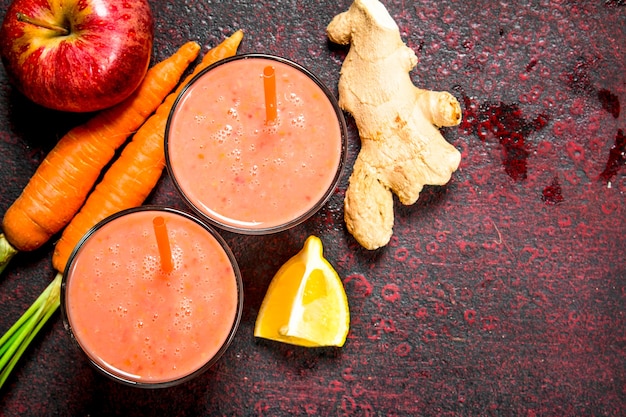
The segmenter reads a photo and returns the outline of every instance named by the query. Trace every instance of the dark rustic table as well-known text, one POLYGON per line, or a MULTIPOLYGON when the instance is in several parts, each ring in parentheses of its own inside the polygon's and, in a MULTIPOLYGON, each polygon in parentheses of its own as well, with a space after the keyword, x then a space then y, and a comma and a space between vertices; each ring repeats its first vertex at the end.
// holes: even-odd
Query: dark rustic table
MULTIPOLYGON (((229 350, 217 365, 192 382, 171 389, 143 390, 116 384, 96 372, 72 345, 58 313, 32 344, 0 395, 0 416, 217 415, 330 415, 363 416, 380 415, 617 416, 626 414, 626 171, 625 164, 626 104, 626 7, 623 1, 405 1, 384 2, 420 61, 411 78, 420 87, 451 91, 462 104, 465 119, 459 127, 443 129, 444 136, 462 152, 462 164, 446 187, 426 187, 416 205, 401 207, 396 200, 395 234, 388 247, 366 252, 348 235, 342 220, 347 171, 329 203, 309 221, 291 230, 263 238, 222 233, 238 259, 246 289, 242 324, 229 350), (309 234, 321 236, 328 258, 343 278, 353 319, 347 343, 340 349, 308 349, 254 339, 253 325, 268 283, 281 264, 298 251, 309 234)), ((162 60, 187 40, 196 40, 207 50, 239 28, 246 33, 239 52, 266 52, 290 58, 313 70, 335 93, 345 49, 328 43, 324 29, 334 15, 347 9, 351 1, 155 1, 151 2, 156 18, 155 60, 162 60)), ((14 201, 48 150, 62 134, 87 116, 54 113, 29 103, 8 84, 4 70, 0 68, 0 214, 14 201)), ((51 243, 36 252, 17 255, 0 279, 0 331, 5 332, 53 278, 51 243)), ((165 174, 148 202, 185 209, 170 180, 165 174)), ((349 115, 349 162, 356 158, 360 139, 349 115)), ((10 0, 1 0, 4 11, 10 0)))

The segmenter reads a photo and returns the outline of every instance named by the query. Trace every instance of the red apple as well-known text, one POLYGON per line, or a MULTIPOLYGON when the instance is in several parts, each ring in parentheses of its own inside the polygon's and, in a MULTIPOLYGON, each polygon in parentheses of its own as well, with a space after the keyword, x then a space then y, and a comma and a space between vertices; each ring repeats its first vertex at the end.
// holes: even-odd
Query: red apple
POLYGON ((61 111, 88 112, 103 109, 118 103, 130 95, 137 87, 143 78, 150 63, 154 33, 154 19, 147 0, 66 0, 60 1, 38 0, 15 0, 8 8, 0 32, 0 53, 10 81, 29 99, 43 106, 61 111))

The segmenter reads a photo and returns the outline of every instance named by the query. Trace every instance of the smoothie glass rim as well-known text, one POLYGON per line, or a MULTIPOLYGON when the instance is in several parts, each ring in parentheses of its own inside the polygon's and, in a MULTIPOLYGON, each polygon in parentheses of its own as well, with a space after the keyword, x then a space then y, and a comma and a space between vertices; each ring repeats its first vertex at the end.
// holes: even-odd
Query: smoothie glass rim
POLYGON ((284 57, 265 53, 245 53, 221 59, 200 71, 185 85, 176 98, 170 110, 166 124, 164 136, 165 163, 167 172, 178 193, 186 204, 195 214, 219 229, 244 235, 266 235, 281 232, 292 228, 306 221, 321 209, 331 198, 345 171, 348 157, 348 130, 343 111, 339 105, 338 100, 326 85, 312 72, 304 66, 284 57), (299 71, 315 83, 327 97, 334 111, 339 126, 341 146, 339 158, 335 174, 327 189, 319 200, 303 213, 296 217, 281 224, 264 227, 247 227, 228 223, 212 217, 194 204, 186 194, 176 178, 170 159, 169 140, 172 122, 177 109, 191 87, 207 73, 215 68, 233 61, 247 60, 248 59, 262 59, 275 61, 289 66, 299 71))
POLYGON ((243 301, 244 293, 242 276, 235 255, 223 237, 212 227, 200 218, 190 213, 172 207, 156 205, 145 205, 122 210, 105 218, 89 229, 73 249, 63 273, 60 291, 60 308, 63 325, 74 345, 80 349, 93 367, 102 374, 111 379, 122 384, 140 388, 166 388, 178 385, 193 379, 206 371, 214 365, 226 351, 232 342, 237 332, 243 313, 243 301), (211 235, 225 252, 231 264, 235 278, 237 290, 237 305, 232 326, 224 342, 217 352, 202 366, 188 374, 172 380, 151 382, 131 379, 109 370, 103 366, 82 347, 75 334, 70 321, 66 306, 67 302, 66 291, 67 284, 74 261, 81 249, 93 234, 112 221, 124 216, 143 211, 152 211, 165 212, 183 217, 196 223, 211 235))

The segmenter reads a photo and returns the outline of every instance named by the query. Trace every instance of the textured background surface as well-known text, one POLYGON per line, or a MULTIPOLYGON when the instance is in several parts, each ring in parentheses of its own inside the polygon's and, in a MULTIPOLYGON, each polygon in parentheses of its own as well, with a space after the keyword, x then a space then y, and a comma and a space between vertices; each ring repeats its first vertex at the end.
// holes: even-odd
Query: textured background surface
MULTIPOLYGON (((623 1, 390 1, 384 2, 420 61, 411 77, 421 87, 450 91, 463 103, 464 124, 443 130, 445 137, 463 152, 462 164, 446 187, 427 187, 414 206, 396 208, 395 236, 388 246, 372 253, 361 249, 346 231, 341 216, 347 173, 327 206, 309 221, 292 230, 268 237, 243 237, 224 233, 242 268, 246 296, 242 325, 230 349, 216 366, 192 382, 168 390, 148 391, 117 385, 96 373, 70 343, 58 314, 35 341, 0 396, 1 416, 53 415, 251 415, 388 415, 617 416, 626 414, 626 225, 624 161, 626 122, 626 7, 623 1), (322 237, 328 258, 342 276, 350 302, 353 323, 345 348, 310 350, 253 339, 254 320, 269 281, 281 264, 298 251, 309 233, 322 237)), ((347 9, 350 1, 170 1, 152 1, 158 27, 153 59, 161 60, 190 38, 209 48, 240 27, 246 33, 239 52, 266 52, 288 57, 311 69, 335 91, 345 49, 327 43, 324 29, 334 15, 347 9)), ((0 68, 0 213, 12 203, 55 140, 85 117, 57 114, 29 104, 7 84, 5 71, 0 68)), ((18 256, 0 278, 0 330, 6 330, 52 279, 51 244, 38 251, 18 256)), ((164 176, 149 202, 184 208, 168 177, 164 176)), ((356 157, 360 140, 350 117, 350 161, 356 157)))

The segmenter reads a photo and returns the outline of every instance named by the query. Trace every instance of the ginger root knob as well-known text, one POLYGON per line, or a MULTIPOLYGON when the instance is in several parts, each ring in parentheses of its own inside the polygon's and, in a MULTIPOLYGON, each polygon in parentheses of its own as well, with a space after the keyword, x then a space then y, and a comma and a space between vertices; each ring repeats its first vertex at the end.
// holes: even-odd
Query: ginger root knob
POLYGON ((350 49, 342 65, 338 88, 340 107, 351 114, 355 120, 361 141, 361 149, 354 165, 345 198, 344 215, 347 229, 364 248, 372 250, 387 245, 393 233, 394 213, 392 192, 396 194, 402 204, 409 205, 416 202, 424 185, 445 185, 459 165, 461 153, 440 134, 439 127, 458 125, 463 115, 457 99, 449 93, 420 89, 412 83, 409 73, 417 63, 416 55, 401 39, 399 29, 384 6, 377 0, 355 0, 348 10, 335 16, 327 27, 327 36, 335 43, 350 45, 350 49))

